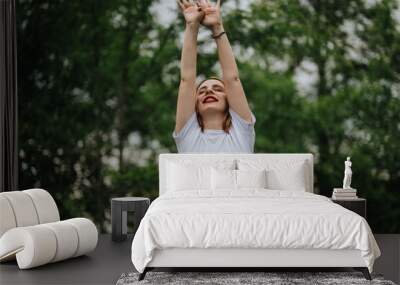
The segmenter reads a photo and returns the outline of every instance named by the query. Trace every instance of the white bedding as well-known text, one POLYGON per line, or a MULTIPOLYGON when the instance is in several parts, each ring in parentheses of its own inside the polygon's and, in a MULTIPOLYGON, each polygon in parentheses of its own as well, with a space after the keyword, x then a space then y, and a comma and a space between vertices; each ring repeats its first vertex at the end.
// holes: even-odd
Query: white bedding
POLYGON ((374 260, 380 256, 380 252, 369 226, 364 218, 332 202, 326 197, 306 192, 270 190, 253 188, 239 191, 226 191, 210 192, 188 191, 167 193, 154 200, 141 222, 132 244, 132 261, 136 269, 141 273, 151 260, 155 249, 174 248, 276 248, 329 249, 359 249, 367 267, 372 271, 374 260))

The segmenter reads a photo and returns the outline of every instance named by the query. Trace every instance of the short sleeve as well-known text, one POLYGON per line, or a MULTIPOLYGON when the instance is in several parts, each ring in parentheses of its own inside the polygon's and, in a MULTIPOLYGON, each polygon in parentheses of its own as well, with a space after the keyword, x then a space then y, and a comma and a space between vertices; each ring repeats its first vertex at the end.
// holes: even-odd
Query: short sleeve
POLYGON ((245 120, 237 113, 233 110, 234 109, 229 108, 229 111, 231 115, 232 119, 232 123, 236 126, 242 130, 247 131, 254 131, 254 127, 256 120, 256 119, 253 113, 251 111, 251 122, 249 122, 245 120))
POLYGON ((172 131, 172 136, 175 140, 176 141, 180 141, 187 136, 188 133, 192 130, 199 127, 196 118, 196 114, 194 111, 193 113, 189 118, 185 124, 177 134, 174 129, 173 133, 172 131))

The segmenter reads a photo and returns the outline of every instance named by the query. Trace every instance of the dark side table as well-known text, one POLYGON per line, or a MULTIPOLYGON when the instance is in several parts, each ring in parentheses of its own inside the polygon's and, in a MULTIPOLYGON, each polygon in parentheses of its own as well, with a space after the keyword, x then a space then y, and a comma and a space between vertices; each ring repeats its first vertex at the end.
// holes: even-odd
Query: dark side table
POLYGON ((366 199, 362 198, 357 198, 355 199, 331 199, 333 202, 338 204, 358 214, 364 218, 366 219, 367 218, 366 211, 366 199))
POLYGON ((139 225, 141 220, 145 214, 150 204, 150 199, 142 197, 124 197, 120 198, 111 198, 111 209, 112 231, 112 241, 124 241, 127 237, 127 212, 133 212, 134 217, 133 218, 134 221, 133 234, 135 234, 139 225))

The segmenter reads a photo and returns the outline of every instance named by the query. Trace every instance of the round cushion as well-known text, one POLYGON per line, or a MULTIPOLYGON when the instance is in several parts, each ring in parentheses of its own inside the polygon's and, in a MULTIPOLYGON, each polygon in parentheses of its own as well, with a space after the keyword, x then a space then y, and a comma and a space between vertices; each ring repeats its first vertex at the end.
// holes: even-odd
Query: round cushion
POLYGON ((57 206, 53 198, 50 193, 42 189, 30 189, 22 191, 22 192, 30 196, 36 209, 39 221, 38 223, 41 224, 59 221, 60 218, 57 206))
POLYGON ((76 229, 79 239, 78 247, 74 257, 85 254, 95 249, 97 245, 98 239, 98 232, 96 227, 93 222, 85 218, 74 218, 63 221, 70 224, 76 229))
POLYGON ((7 199, 12 209, 15 216, 16 226, 18 227, 22 227, 29 226, 39 224, 38 215, 32 200, 29 195, 28 195, 22 191, 11 191, 9 192, 2 192, 1 195, 7 199))
POLYGON ((10 203, 7 198, 2 195, 1 194, 3 193, 0 193, 0 237, 6 232, 10 229, 14 228, 18 225, 16 225, 16 221, 13 210, 10 203))
POLYGON ((8 259, 14 255, 16 256, 17 262, 20 269, 26 269, 42 265, 51 262, 56 253, 57 245, 56 237, 51 229, 37 225, 36 226, 20 227, 14 228, 6 232, 0 239, 0 259, 8 259))
POLYGON ((67 259, 75 255, 78 248, 78 234, 71 224, 64 222, 66 221, 57 222, 44 224, 42 226, 46 227, 52 230, 56 237, 57 245, 57 249, 52 262, 56 262, 62 260, 67 259))
POLYGON ((45 264, 83 255, 95 249, 98 241, 98 234, 96 226, 89 220, 85 218, 76 218, 68 220, 25 227, 19 227, 8 230, 0 239, 0 261, 12 259, 15 256, 20 269, 27 269, 45 264))

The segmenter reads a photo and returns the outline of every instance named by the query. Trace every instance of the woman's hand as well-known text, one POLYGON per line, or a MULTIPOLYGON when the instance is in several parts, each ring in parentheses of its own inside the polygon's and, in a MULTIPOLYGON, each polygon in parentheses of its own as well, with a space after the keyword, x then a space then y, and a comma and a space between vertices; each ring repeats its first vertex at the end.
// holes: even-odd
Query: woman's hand
POLYGON ((199 25, 202 20, 203 20, 205 13, 198 5, 194 3, 190 0, 177 0, 177 2, 183 13, 185 20, 187 24, 192 24, 199 25))
POLYGON ((222 25, 222 20, 220 14, 220 0, 217 0, 217 4, 213 5, 208 1, 210 0, 197 0, 197 4, 205 14, 204 18, 201 23, 205 26, 209 28, 214 32, 215 31, 220 30, 220 29, 222 25))

